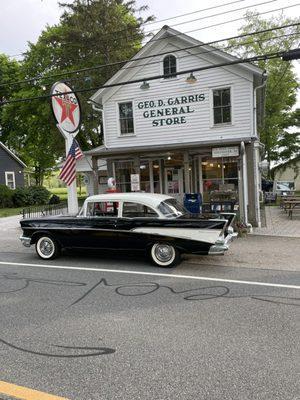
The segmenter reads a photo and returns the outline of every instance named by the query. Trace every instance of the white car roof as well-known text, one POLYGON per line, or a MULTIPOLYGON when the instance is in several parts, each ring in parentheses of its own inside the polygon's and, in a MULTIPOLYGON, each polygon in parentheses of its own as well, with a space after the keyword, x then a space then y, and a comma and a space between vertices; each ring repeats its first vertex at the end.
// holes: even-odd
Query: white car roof
POLYGON ((172 199, 172 197, 168 195, 161 194, 145 193, 138 192, 126 193, 119 193, 113 192, 115 193, 110 193, 95 195, 88 197, 84 202, 89 202, 94 201, 92 202, 103 201, 118 201, 139 202, 154 208, 158 206, 161 202, 168 199, 172 199))

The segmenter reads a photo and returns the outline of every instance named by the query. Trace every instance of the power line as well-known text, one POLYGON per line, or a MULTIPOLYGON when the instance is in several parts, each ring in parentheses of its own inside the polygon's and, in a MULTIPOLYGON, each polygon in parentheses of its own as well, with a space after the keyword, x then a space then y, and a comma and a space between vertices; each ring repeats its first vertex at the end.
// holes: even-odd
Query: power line
MULTIPOLYGON (((131 62, 136 62, 154 57, 166 55, 170 53, 170 51, 166 51, 153 55, 143 56, 138 58, 123 60, 105 64, 101 64, 97 66, 78 69, 61 73, 53 74, 44 77, 38 76, 19 81, 7 82, 0 85, 0 87, 3 87, 12 85, 16 85, 24 83, 34 82, 45 79, 52 78, 56 78, 73 74, 77 74, 83 72, 100 69, 108 67, 116 66, 121 64, 125 64, 131 62)), ((293 24, 288 24, 248 33, 238 35, 208 42, 173 50, 172 53, 189 50, 206 46, 210 46, 218 43, 231 40, 259 34, 300 25, 300 23, 291 23, 293 24)), ((222 50, 216 49, 217 52, 222 50)))
MULTIPOLYGON (((171 34, 167 37, 169 38, 176 37, 184 35, 188 33, 198 32, 199 31, 226 24, 239 21, 244 20, 244 16, 239 18, 233 19, 226 21, 221 22, 210 25, 195 29, 184 32, 180 32, 175 34, 171 34)), ((295 7, 300 5, 300 2, 296 4, 271 10, 263 12, 257 13, 259 15, 263 15, 278 11, 283 10, 290 8, 295 7)), ((161 38, 150 38, 151 42, 160 41, 166 39, 163 37, 161 38)))
MULTIPOLYGON (((238 8, 232 10, 228 10, 220 13, 207 15, 202 17, 174 24, 169 26, 171 28, 175 26, 186 24, 193 22, 202 20, 238 11, 243 10, 262 5, 275 2, 279 0, 270 0, 244 7, 238 8)), ((194 14, 203 11, 211 10, 211 9, 224 7, 224 6, 240 2, 246 0, 238 0, 235 1, 216 6, 207 8, 189 13, 188 14, 194 14)), ((125 28, 127 29, 122 29, 117 31, 107 32, 106 36, 107 35, 113 35, 118 33, 122 33, 130 30, 130 28, 125 28)), ((155 34, 153 32, 161 29, 156 27, 155 29, 143 32, 148 35, 151 33, 155 34)), ((65 42, 64 45, 78 46, 78 43, 69 42, 65 42)), ((19 55, 23 55, 24 53, 16 54, 7 57, 14 57, 19 55)), ((169 18, 166 18, 165 20, 155 21, 156 23, 168 20, 169 18)), ((180 14, 176 17, 171 18, 169 19, 180 17, 180 14)), ((182 14, 182 16, 187 15, 187 14, 182 14)), ((140 24, 140 28, 143 24, 140 24)))
MULTIPOLYGON (((279 51, 273 53, 265 54, 247 58, 235 60, 233 61, 196 68, 176 72, 176 75, 182 75, 221 67, 253 62, 260 61, 277 58, 281 58, 287 51, 279 51)), ((97 87, 91 88, 80 89, 76 90, 76 93, 82 93, 90 91, 95 91, 108 88, 127 85, 136 83, 140 83, 145 81, 149 81, 166 78, 168 75, 161 74, 159 75, 128 81, 124 81, 117 83, 102 85, 97 87)), ((57 96, 57 94, 47 94, 49 95, 44 95, 27 98, 16 99, 4 101, 0 102, 0 105, 36 100, 50 98, 57 96)), ((74 93, 70 91, 63 94, 65 95, 74 93)))
POLYGON ((246 0, 237 0, 231 2, 222 4, 215 6, 210 7, 205 9, 198 10, 191 12, 183 14, 179 14, 179 15, 163 19, 157 21, 153 21, 143 24, 146 25, 150 25, 167 21, 169 20, 178 18, 195 14, 201 12, 223 7, 229 5, 231 5, 237 3, 243 2, 246 0))
MULTIPOLYGON (((252 5, 234 9, 229 10, 207 16, 200 17, 195 19, 181 22, 171 25, 169 26, 172 27, 182 25, 189 23, 198 21, 226 14, 251 8, 258 6, 267 4, 272 3, 277 1, 279 0, 269 0, 263 2, 252 5)), ((151 31, 147 31, 144 33, 148 33, 153 32, 153 30, 151 31)), ((158 30, 159 30, 159 28, 155 29, 158 30)))
MULTIPOLYGON (((231 49, 237 47, 234 45, 230 45, 220 49, 216 48, 210 50, 202 51, 195 53, 192 54, 193 55, 197 56, 201 56, 210 53, 218 52, 222 52, 225 50, 231 49)), ((294 36, 300 36, 300 32, 298 33, 292 33, 275 36, 271 37, 272 38, 254 40, 255 43, 261 43, 280 38, 294 36)), ((139 68, 145 66, 159 64, 162 62, 160 61, 151 61, 145 64, 133 65, 121 68, 122 71, 129 69, 135 68, 139 68)), ((75 82, 82 81, 82 79, 87 78, 89 77, 82 77, 84 78, 80 78, 68 79, 65 81, 70 82, 75 82)), ((191 56, 191 54, 189 54, 180 57, 178 57, 180 61, 181 60, 187 57, 191 56)), ((44 82, 43 85, 52 85, 53 81, 49 82, 44 82)), ((251 41, 247 41, 249 42, 244 42, 243 45, 251 44, 253 42, 251 41)))
MULTIPOLYGON (((175 16, 155 21, 146 22, 141 24, 140 23, 140 27, 145 25, 156 24, 170 20, 194 14, 201 12, 210 10, 223 7, 229 5, 231 5, 237 3, 243 2, 246 0, 237 0, 207 8, 198 10, 188 13, 183 14, 179 14, 175 16)), ((110 36, 112 34, 121 33, 126 31, 129 30, 128 28, 126 29, 109 32, 110 36)), ((7 55, 7 57, 13 57, 20 56, 24 55, 25 52, 21 53, 11 55, 7 55)), ((156 29, 151 30, 153 31, 149 31, 149 33, 158 30, 156 29)), ((210 17, 211 16, 207 16, 206 18, 210 17)), ((277 0, 272 0, 275 1, 279 1, 277 0)), ((189 21, 185 22, 188 23, 189 21)))

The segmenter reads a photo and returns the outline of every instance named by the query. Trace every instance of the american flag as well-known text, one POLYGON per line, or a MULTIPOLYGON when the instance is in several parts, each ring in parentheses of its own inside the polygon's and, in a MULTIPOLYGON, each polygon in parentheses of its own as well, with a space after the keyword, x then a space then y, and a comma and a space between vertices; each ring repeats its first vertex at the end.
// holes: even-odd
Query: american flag
POLYGON ((59 175, 59 179, 60 179, 65 182, 68 186, 72 184, 76 177, 76 160, 80 159, 84 156, 79 146, 77 141, 73 138, 73 142, 68 153, 68 155, 63 167, 59 175))

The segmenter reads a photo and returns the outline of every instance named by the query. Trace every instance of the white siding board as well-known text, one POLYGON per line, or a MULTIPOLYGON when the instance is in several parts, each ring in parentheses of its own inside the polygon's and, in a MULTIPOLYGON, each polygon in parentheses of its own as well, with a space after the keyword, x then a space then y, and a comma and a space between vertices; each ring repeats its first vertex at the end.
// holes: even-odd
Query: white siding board
MULTIPOLYGON (((159 80, 149 81, 150 89, 144 91, 140 89, 140 83, 122 86, 106 93, 103 99, 103 106, 105 118, 105 143, 108 148, 148 145, 153 144, 187 143, 194 142, 199 144, 204 141, 227 139, 242 139, 252 135, 253 105, 253 75, 246 71, 240 71, 238 66, 211 69, 193 73, 199 81, 191 86, 185 82, 186 76, 179 76, 174 79, 159 80), (146 118, 142 117, 143 110, 139 110, 137 104, 141 101, 163 99, 204 93, 206 99, 202 102, 189 104, 194 113, 186 114, 187 124, 153 127, 151 121, 157 118, 146 118), (211 126, 211 90, 214 88, 230 86, 232 90, 232 105, 233 121, 232 125, 211 126), (117 102, 134 100, 135 130, 135 136, 119 136, 117 102)), ((184 51, 176 54, 178 60, 179 70, 186 70, 210 65, 208 60, 213 60, 214 64, 218 62, 218 56, 207 53, 203 56, 190 54, 189 57, 182 57, 190 53, 184 51)), ((128 79, 140 79, 155 75, 159 75, 162 71, 161 66, 162 56, 151 58, 146 66, 147 60, 141 60, 142 67, 131 69, 128 79), (159 59, 160 63, 150 64, 159 59)), ((161 47, 161 51, 171 51, 178 47, 169 44, 161 47)))

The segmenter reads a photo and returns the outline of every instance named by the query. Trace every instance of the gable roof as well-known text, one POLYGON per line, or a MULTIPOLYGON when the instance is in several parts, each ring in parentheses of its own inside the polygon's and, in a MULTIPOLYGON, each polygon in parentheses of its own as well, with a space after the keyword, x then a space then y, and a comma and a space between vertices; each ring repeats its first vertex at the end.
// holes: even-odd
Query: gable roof
POLYGON ((19 158, 7 147, 0 141, 0 145, 4 150, 5 151, 13 158, 22 166, 25 168, 28 166, 19 158))
POLYGON ((282 168, 286 168, 290 166, 291 167, 296 167, 297 164, 300 163, 300 155, 298 155, 293 158, 290 159, 283 163, 277 165, 270 170, 273 172, 275 172, 282 169, 282 168))
MULTIPOLYGON (((104 84, 106 85, 116 83, 122 79, 128 72, 130 66, 135 65, 138 67, 138 62, 136 61, 143 57, 148 56, 158 43, 163 41, 163 39, 173 38, 174 37, 179 39, 184 43, 184 47, 195 46, 201 46, 202 49, 210 51, 214 51, 214 55, 217 55, 224 62, 229 61, 227 62, 239 60, 239 58, 231 55, 215 47, 208 45, 206 45, 202 42, 170 27, 165 24, 158 33, 151 38, 125 65, 104 84)), ((256 75, 262 75, 263 71, 258 67, 250 63, 246 63, 242 64, 237 64, 237 66, 256 75)), ((103 88, 100 89, 90 97, 91 100, 96 101, 102 96, 104 92, 114 88, 103 88)), ((185 49, 183 49, 178 49, 179 52, 185 49)), ((155 57, 155 53, 150 57, 155 57)), ((162 53, 158 53, 159 56, 162 53)))

